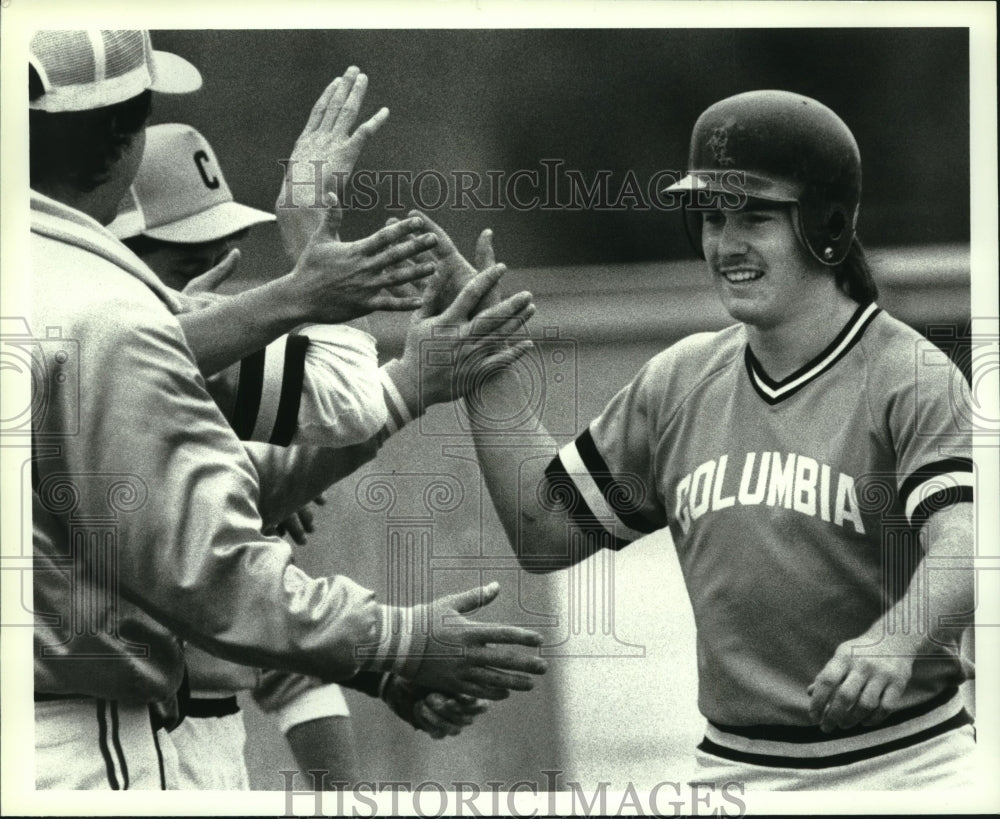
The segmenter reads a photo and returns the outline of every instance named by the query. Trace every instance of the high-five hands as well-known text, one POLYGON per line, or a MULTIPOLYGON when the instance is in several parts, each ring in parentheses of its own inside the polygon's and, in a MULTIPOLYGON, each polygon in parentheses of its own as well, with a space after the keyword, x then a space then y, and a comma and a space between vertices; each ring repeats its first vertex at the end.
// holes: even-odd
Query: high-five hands
POLYGON ((490 700, 506 699, 512 691, 530 691, 534 684, 532 675, 545 674, 547 663, 538 656, 518 650, 517 646, 539 647, 543 638, 536 632, 516 626, 476 623, 465 617, 497 599, 500 584, 492 583, 486 586, 442 597, 424 607, 430 629, 430 638, 412 681, 426 688, 490 700))
POLYGON ((283 277, 289 303, 286 307, 309 321, 320 323, 337 323, 349 321, 377 310, 414 310, 422 304, 420 296, 396 296, 385 290, 424 278, 434 273, 434 262, 404 264, 418 254, 433 247, 438 240, 432 233, 416 234, 425 227, 422 218, 411 218, 383 228, 365 239, 344 243, 337 237, 342 214, 339 207, 330 207, 324 212, 322 221, 310 237, 292 272, 283 277))
POLYGON ((421 411, 432 405, 466 397, 494 371, 508 366, 532 347, 526 336, 525 325, 535 311, 531 293, 523 291, 501 301, 495 298, 499 282, 507 269, 502 265, 494 265, 470 278, 452 301, 442 311, 435 313, 441 303, 440 292, 448 283, 444 277, 435 276, 424 294, 423 303, 414 315, 407 333, 403 354, 397 369, 417 394, 417 410, 421 411), (483 301, 495 301, 493 305, 476 313, 483 301), (450 362, 448 366, 429 366, 427 362, 450 362), (507 347, 508 339, 515 343, 507 347))

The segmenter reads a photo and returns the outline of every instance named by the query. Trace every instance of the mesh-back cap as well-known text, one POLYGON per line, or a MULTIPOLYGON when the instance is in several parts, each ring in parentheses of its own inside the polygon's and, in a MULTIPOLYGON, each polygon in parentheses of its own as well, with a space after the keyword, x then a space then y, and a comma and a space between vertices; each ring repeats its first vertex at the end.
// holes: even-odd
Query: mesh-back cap
POLYGON ((29 104, 32 109, 54 112, 92 110, 127 100, 148 89, 166 93, 185 93, 197 90, 201 85, 201 76, 197 69, 185 59, 171 53, 153 50, 148 30, 92 30, 82 31, 46 30, 35 32, 29 44, 29 62, 39 75, 45 92, 29 104))
POLYGON ((172 123, 153 126, 146 129, 146 147, 136 177, 119 207, 118 215, 108 228, 119 240, 141 235, 164 241, 183 243, 199 243, 217 240, 257 224, 275 220, 274 214, 236 203, 210 144, 197 130, 188 125, 172 123))

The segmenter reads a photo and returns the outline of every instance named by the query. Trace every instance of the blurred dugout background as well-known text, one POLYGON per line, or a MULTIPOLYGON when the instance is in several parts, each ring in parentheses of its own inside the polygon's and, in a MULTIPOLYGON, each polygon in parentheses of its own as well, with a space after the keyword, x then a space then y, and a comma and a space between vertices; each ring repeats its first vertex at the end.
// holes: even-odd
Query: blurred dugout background
MULTIPOLYGON (((689 132, 698 114, 714 101, 745 90, 780 87, 818 98, 839 113, 857 136, 865 170, 860 236, 873 252, 884 307, 942 342, 958 359, 969 316, 969 76, 967 32, 958 28, 801 30, 154 31, 155 45, 183 54, 202 70, 206 86, 192 98, 157 97, 153 122, 186 121, 203 132, 215 148, 238 202, 271 209, 286 159, 315 99, 330 80, 354 63, 371 76, 362 119, 387 105, 392 116, 362 155, 359 170, 480 174, 479 199, 490 202, 489 172, 545 171, 544 159, 582 173, 588 184, 605 171, 612 203, 632 172, 642 192, 656 171, 685 169, 689 132)), ((377 781, 537 782, 542 790, 554 786, 542 771, 562 771, 559 783, 611 781, 613 789, 680 780, 702 726, 695 704, 694 625, 668 536, 651 536, 607 560, 590 560, 580 573, 538 578, 512 569, 509 548, 481 486, 472 453, 451 409, 437 409, 389 441, 377 461, 330 491, 309 546, 297 550, 297 561, 313 573, 345 573, 386 595, 388 543, 429 534, 432 539, 424 566, 436 595, 496 578, 505 590, 483 618, 540 626, 555 647, 550 673, 533 692, 501 703, 458 739, 435 743, 399 722, 385 707, 349 692, 364 777, 377 781)), ((481 228, 493 227, 498 257, 511 267, 506 290, 532 289, 539 308, 531 334, 550 337, 533 369, 556 437, 564 442, 580 429, 652 354, 687 333, 728 324, 687 241, 680 218, 625 198, 620 209, 457 209, 449 203, 429 212, 469 254, 481 228)), ((280 770, 295 767, 276 729, 248 704, 248 756, 255 788, 280 789, 280 770)), ((264 226, 244 241, 243 283, 288 270, 274 226, 264 226)), ((374 207, 347 210, 341 234, 349 240, 369 234, 393 214, 386 182, 374 207)), ((399 352, 406 316, 379 316, 374 321, 385 357, 399 352)), ((439 198, 432 179, 423 190, 425 203, 439 198)), ((414 204, 404 183, 400 199, 406 209, 414 204)))

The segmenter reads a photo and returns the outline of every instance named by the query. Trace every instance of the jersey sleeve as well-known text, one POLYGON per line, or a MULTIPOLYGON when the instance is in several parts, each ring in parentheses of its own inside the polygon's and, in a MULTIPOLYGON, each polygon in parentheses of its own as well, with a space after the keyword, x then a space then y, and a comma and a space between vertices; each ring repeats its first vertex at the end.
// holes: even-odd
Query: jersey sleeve
POLYGON ((338 685, 324 682, 319 678, 275 670, 267 670, 262 673, 257 687, 251 693, 261 710, 274 716, 283 734, 296 725, 318 719, 337 716, 350 717, 350 711, 343 693, 338 685))
POLYGON ((294 334, 283 336, 208 380, 208 389, 240 439, 284 446, 293 443, 341 447, 361 442, 375 435, 386 422, 387 412, 379 373, 375 340, 369 333, 345 325, 311 325, 294 334))
POLYGON ((974 481, 969 410, 972 406, 968 382, 945 354, 930 342, 921 340, 917 343, 916 356, 912 369, 907 367, 889 410, 889 425, 896 459, 897 487, 900 501, 911 524, 920 525, 935 511, 959 503, 972 501, 974 481))
POLYGON ((258 510, 266 528, 275 525, 311 501, 328 487, 352 473, 375 457, 379 448, 376 439, 372 438, 363 443, 341 448, 302 446, 283 447, 249 441, 242 444, 259 477, 259 491, 258 510))
POLYGON ((602 537, 608 547, 617 549, 667 525, 666 512, 658 498, 654 468, 653 430, 656 420, 656 403, 651 392, 654 369, 651 362, 643 368, 633 381, 612 398, 601 414, 574 440, 563 447, 546 469, 547 494, 566 508, 578 528, 602 537))
POLYGON ((46 436, 50 419, 70 417, 84 433, 61 437, 59 456, 39 463, 36 480, 39 502, 55 514, 69 516, 60 500, 70 489, 73 502, 80 510, 105 509, 110 499, 123 508, 116 523, 116 587, 125 600, 139 606, 177 634, 228 660, 254 665, 289 668, 333 680, 356 673, 363 664, 356 647, 379 640, 384 614, 371 592, 343 576, 311 578, 290 563, 291 548, 280 539, 263 536, 257 507, 260 493, 256 470, 205 390, 204 383, 186 347, 179 325, 138 281, 129 295, 78 308, 64 331, 79 348, 79 391, 49 391, 67 406, 47 415, 35 434, 46 436))

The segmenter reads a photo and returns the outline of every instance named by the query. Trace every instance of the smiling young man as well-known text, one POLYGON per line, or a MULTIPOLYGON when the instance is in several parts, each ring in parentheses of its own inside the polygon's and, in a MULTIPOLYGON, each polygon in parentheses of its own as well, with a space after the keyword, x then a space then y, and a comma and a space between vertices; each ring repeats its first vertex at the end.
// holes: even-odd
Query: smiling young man
POLYGON ((696 781, 743 782, 748 790, 961 788, 971 781, 974 732, 958 688, 971 673, 960 654, 960 640, 973 608, 972 460, 969 430, 958 427, 948 388, 965 382, 952 366, 923 367, 921 336, 876 306, 877 291, 855 233, 861 192, 861 157, 853 135, 838 116, 817 101, 784 91, 758 91, 721 100, 701 114, 692 135, 688 174, 670 189, 685 196, 687 225, 724 307, 738 323, 719 332, 691 335, 653 358, 581 434, 550 459, 531 460, 501 445, 492 418, 506 418, 528 403, 514 371, 484 385, 470 416, 487 486, 519 560, 528 571, 548 572, 581 561, 602 548, 618 550, 646 534, 668 526, 677 550, 696 621, 700 709, 708 724, 696 756, 696 781), (953 571, 933 570, 944 558, 953 571))

